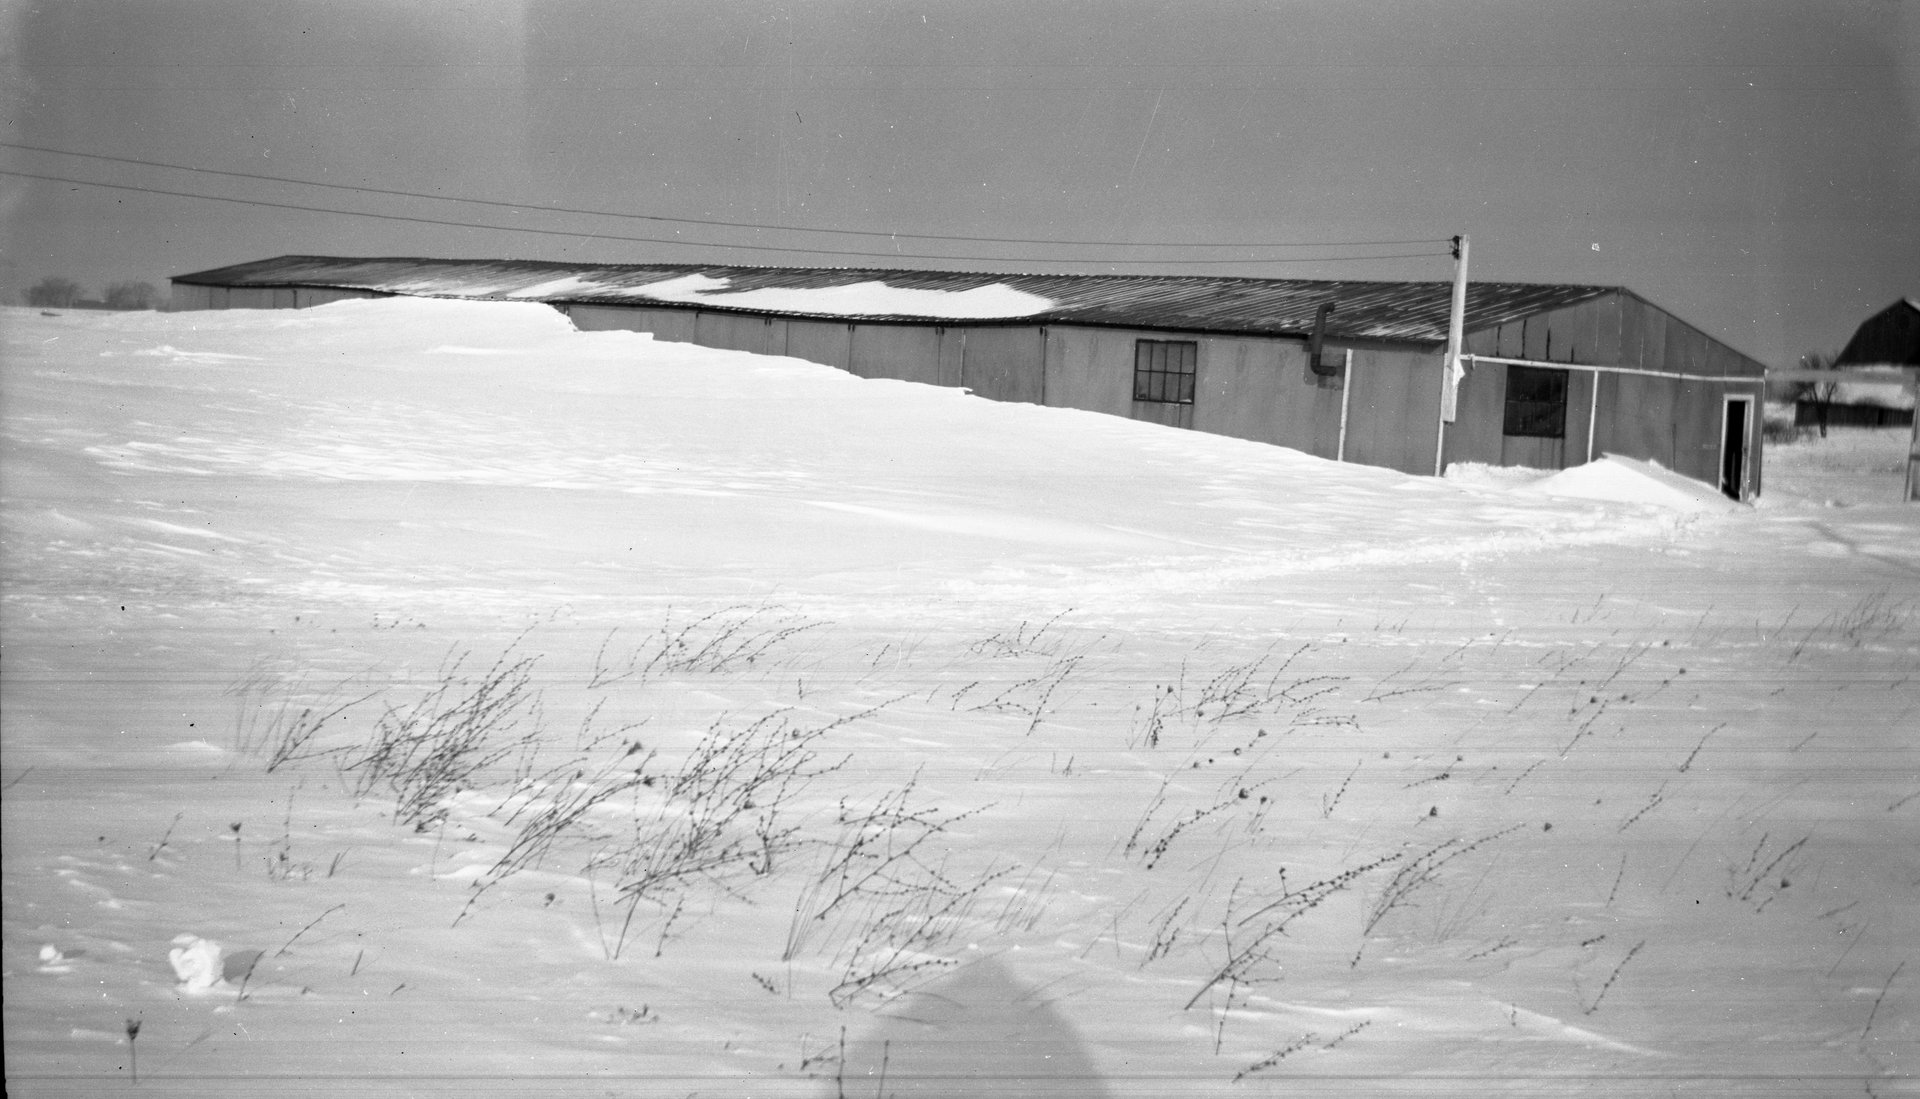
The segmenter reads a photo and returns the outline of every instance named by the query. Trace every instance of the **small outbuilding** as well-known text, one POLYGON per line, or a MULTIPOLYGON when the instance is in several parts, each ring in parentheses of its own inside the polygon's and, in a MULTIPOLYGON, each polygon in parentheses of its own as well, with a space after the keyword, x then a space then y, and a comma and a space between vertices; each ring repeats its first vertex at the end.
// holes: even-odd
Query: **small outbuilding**
POLYGON ((1813 384, 1794 403, 1794 422, 1797 427, 1854 427, 1881 428, 1910 426, 1914 418, 1915 398, 1910 388, 1897 382, 1853 381, 1838 380, 1813 384))
POLYGON ((872 269, 820 269, 669 264, 595 265, 536 262, 286 256, 174 277, 173 309, 300 308, 347 298, 401 295, 544 302, 567 314, 578 328, 639 330, 667 340, 805 359, 863 375, 967 388, 982 397, 1088 410, 1289 447, 1331 459, 1434 475, 1456 461, 1560 470, 1611 454, 1652 461, 1743 500, 1760 491, 1762 365, 1622 287, 1482 282, 1467 287, 1462 375, 1451 394, 1444 362, 1452 283, 1167 276, 1020 274, 872 269))

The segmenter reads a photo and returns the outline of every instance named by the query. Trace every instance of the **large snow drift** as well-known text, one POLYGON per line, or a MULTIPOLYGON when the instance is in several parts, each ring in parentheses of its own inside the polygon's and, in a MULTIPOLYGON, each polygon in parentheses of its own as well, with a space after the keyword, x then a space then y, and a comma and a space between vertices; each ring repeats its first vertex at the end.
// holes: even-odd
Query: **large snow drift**
POLYGON ((9 1094, 94 1096, 130 1087, 136 1056, 141 1094, 908 1094, 937 1075, 981 1095, 1064 1088, 1120 1096, 1889 1094, 1920 1068, 1912 943, 1919 940, 1920 511, 1889 506, 1688 511, 1618 464, 1544 480, 1637 479, 1623 500, 1523 490, 1514 474, 1451 482, 1321 461, 1273 447, 611 332, 579 333, 544 305, 390 300, 289 311, 105 315, 6 310, 0 517, 6 1066, 9 1094))

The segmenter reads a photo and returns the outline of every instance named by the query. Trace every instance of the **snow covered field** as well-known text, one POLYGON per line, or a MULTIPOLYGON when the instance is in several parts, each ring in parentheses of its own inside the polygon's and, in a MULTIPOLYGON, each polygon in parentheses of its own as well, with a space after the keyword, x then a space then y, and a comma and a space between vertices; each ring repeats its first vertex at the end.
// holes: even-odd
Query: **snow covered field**
POLYGON ((9 1095, 165 1095, 1896 1095, 1920 1090, 1920 510, 1897 504, 1902 433, 1846 433, 1770 451, 1760 507, 1723 507, 1617 463, 1546 477, 1467 469, 1444 481, 1324 462, 1276 448, 610 332, 578 333, 545 306, 388 300, 284 312, 4 315, 4 1026, 9 1095))

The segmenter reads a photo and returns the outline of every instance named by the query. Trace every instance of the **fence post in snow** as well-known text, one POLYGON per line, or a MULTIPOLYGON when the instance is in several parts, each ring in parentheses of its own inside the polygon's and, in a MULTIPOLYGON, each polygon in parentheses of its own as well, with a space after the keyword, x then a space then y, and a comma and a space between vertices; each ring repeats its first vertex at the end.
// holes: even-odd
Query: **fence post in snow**
POLYGON ((1915 397, 1907 462, 1904 500, 1909 503, 1920 502, 1920 368, 1910 368, 1907 373, 1907 391, 1915 397))

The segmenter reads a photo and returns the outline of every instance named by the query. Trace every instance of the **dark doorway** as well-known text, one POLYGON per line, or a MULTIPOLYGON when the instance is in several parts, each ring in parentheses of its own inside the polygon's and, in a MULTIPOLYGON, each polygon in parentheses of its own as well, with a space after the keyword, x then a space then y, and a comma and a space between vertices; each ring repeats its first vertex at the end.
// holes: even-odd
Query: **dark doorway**
POLYGON ((1752 401, 1747 398, 1727 398, 1724 405, 1723 436, 1721 452, 1720 489, 1723 494, 1735 500, 1743 500, 1746 481, 1748 422, 1752 401))

